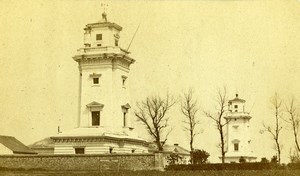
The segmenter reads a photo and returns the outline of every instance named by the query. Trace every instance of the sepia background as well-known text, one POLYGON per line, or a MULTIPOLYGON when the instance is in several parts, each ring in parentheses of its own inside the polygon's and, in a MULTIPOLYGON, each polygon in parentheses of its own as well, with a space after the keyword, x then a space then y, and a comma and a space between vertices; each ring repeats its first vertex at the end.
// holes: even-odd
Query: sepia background
MULTIPOLYGON (((109 21, 114 22, 123 27, 120 40, 121 47, 127 48, 139 23, 140 27, 129 50, 136 61, 131 68, 131 105, 135 108, 135 102, 154 94, 164 95, 168 92, 177 98, 190 88, 194 89, 201 108, 201 123, 198 129, 202 133, 196 137, 195 148, 206 149, 211 155, 210 162, 218 161, 219 152, 216 146, 220 140, 212 120, 204 116, 202 111, 207 110, 213 111, 218 88, 226 86, 231 100, 237 92, 240 97, 246 100, 246 110, 251 112, 251 130, 253 149, 258 158, 265 157, 269 159, 276 154, 271 137, 267 132, 263 132, 262 122, 273 125, 274 121, 270 99, 276 92, 287 102, 292 95, 300 102, 300 60, 300 2, 295 0, 222 0, 182 1, 141 1, 57 0, 53 1, 45 0, 0 0, 0 124, 0 134, 14 136, 26 144, 57 134, 57 127, 64 131, 74 128, 77 115, 78 91, 78 64, 72 59, 77 49, 83 46, 83 29, 87 23, 93 23, 100 20, 102 11, 101 3, 109 4, 107 12, 109 21)), ((172 131, 167 142, 171 144, 175 143, 188 148, 188 136, 183 130, 181 122, 183 118, 178 103, 170 112, 172 131)), ((289 162, 289 152, 293 145, 293 136, 287 124, 283 122, 284 130, 279 139, 283 145, 282 162, 289 162)), ((135 126, 141 137, 148 138, 141 124, 136 122, 135 126)))

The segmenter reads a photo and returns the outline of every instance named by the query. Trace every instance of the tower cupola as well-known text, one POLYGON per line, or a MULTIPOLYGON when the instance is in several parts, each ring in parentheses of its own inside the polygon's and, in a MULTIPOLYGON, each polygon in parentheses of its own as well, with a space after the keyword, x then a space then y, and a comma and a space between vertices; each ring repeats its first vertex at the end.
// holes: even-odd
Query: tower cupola
POLYGON ((245 103, 246 101, 242 99, 241 100, 238 96, 238 94, 236 94, 236 97, 228 102, 228 110, 231 112, 245 112, 245 103))
POLYGON ((112 23, 107 20, 107 15, 104 11, 102 14, 102 18, 99 22, 87 24, 85 28, 84 29, 85 33, 84 34, 84 45, 86 48, 93 47, 118 47, 119 45, 119 40, 120 36, 119 34, 122 29, 123 28, 115 23, 112 23))

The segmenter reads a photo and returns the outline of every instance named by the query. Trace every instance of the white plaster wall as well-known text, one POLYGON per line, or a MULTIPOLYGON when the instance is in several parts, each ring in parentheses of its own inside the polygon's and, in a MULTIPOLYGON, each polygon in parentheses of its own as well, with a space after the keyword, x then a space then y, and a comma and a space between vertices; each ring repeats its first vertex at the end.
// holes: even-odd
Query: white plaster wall
POLYGON ((231 120, 228 125, 228 154, 229 156, 231 152, 232 153, 239 155, 245 155, 249 154, 250 150, 248 142, 250 140, 250 131, 249 120, 247 119, 241 119, 237 118, 236 120, 234 119, 231 120), (232 141, 236 139, 239 140, 239 151, 234 151, 234 144, 232 141), (238 128, 235 128, 236 125, 238 125, 238 128))
POLYGON ((0 142, 0 155, 11 154, 13 154, 13 151, 8 148, 2 144, 0 142))
POLYGON ((232 110, 232 112, 236 112, 237 109, 237 112, 244 112, 245 111, 244 107, 244 103, 242 102, 235 101, 237 102, 232 102, 232 105, 229 106, 229 110, 232 110), (235 105, 239 106, 237 107, 239 108, 235 108, 235 105))
POLYGON ((85 147, 85 154, 109 154, 109 150, 112 146, 113 150, 112 153, 132 153, 132 149, 136 149, 134 153, 148 153, 148 148, 145 147, 140 145, 137 145, 126 143, 122 146, 119 146, 119 144, 114 142, 105 142, 107 143, 102 142, 90 143, 92 142, 87 142, 83 144, 79 143, 67 143, 57 144, 55 147, 54 154, 75 154, 75 150, 74 147, 85 147))
POLYGON ((112 96, 112 71, 111 67, 94 67, 90 68, 86 68, 82 69, 82 79, 81 102, 81 108, 80 127, 88 127, 92 125, 91 122, 91 111, 86 105, 94 101, 95 101, 104 105, 103 109, 100 113, 100 126, 107 126, 112 123, 111 122, 111 117, 113 116, 112 109, 112 103, 113 105, 111 94, 112 96), (99 85, 95 85, 94 86, 92 77, 90 77, 90 74, 94 74, 92 73, 101 74, 101 76, 99 79, 99 85))
MULTIPOLYGON (((129 93, 129 84, 130 77, 128 71, 121 69, 114 69, 113 72, 113 92, 112 96, 113 102, 113 114, 115 125, 115 126, 119 127, 123 127, 123 114, 122 107, 120 106, 127 104, 127 103, 131 105, 129 93), (122 76, 126 76, 127 78, 125 84, 125 86, 123 86, 122 81, 122 76)), ((128 110, 127 119, 127 127, 130 126, 130 113, 131 109, 128 110)))

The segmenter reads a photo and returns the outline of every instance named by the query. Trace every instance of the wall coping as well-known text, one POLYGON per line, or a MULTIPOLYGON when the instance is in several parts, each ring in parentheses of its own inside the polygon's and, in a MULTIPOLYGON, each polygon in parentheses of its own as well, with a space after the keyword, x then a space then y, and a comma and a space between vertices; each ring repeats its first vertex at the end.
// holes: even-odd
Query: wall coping
POLYGON ((30 157, 34 158, 51 157, 57 158, 62 157, 113 157, 130 156, 155 156, 155 154, 153 153, 144 153, 140 154, 136 153, 137 154, 81 154, 83 155, 79 154, 27 154, 9 155, 0 155, 0 158, 23 158, 30 157))

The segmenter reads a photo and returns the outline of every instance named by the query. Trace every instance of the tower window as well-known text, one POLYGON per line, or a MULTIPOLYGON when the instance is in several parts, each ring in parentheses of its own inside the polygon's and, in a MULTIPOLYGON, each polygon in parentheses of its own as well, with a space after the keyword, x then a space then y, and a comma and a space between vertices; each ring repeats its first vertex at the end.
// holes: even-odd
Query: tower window
POLYGON ((94 85, 98 85, 100 81, 101 74, 93 73, 91 74, 90 75, 90 76, 92 80, 94 85))
POLYGON ((238 108, 238 105, 234 105, 234 108, 238 108))
POLYGON ((127 112, 123 112, 123 126, 126 127, 127 125, 127 112))
POLYGON ((92 113, 92 126, 99 126, 100 124, 100 111, 94 111, 90 112, 92 113))
POLYGON ((96 34, 96 40, 102 40, 102 34, 96 34))
POLYGON ((236 143, 234 145, 234 151, 238 151, 239 149, 239 145, 240 144, 236 143))
POLYGON ((115 46, 118 46, 118 41, 119 40, 115 39, 115 46))
POLYGON ((122 85, 124 89, 126 85, 127 76, 124 76, 123 74, 122 79, 122 85))
POLYGON ((128 116, 127 118, 128 110, 132 107, 128 104, 124 105, 121 106, 123 114, 123 126, 126 127, 128 126, 127 120, 128 122, 128 116))
POLYGON ((97 44, 97 46, 102 46, 102 44, 97 44))
POLYGON ((79 147, 75 148, 75 154, 85 154, 85 148, 83 147, 79 147))
POLYGON ((99 84, 99 79, 100 78, 97 77, 93 78, 93 84, 99 84))

